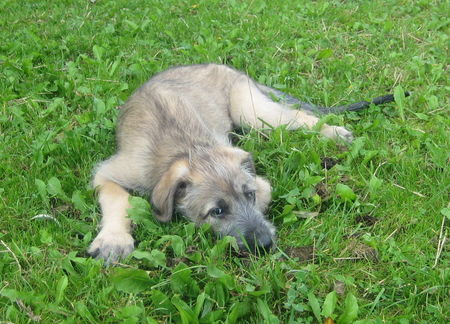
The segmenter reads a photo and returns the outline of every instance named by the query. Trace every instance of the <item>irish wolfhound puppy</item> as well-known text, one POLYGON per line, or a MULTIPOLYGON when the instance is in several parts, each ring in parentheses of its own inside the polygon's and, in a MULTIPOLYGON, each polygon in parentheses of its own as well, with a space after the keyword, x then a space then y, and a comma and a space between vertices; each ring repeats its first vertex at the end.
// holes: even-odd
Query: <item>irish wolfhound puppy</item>
MULTIPOLYGON (((150 195, 154 215, 162 222, 170 221, 175 210, 197 224, 209 223, 219 236, 230 235, 235 237, 239 248, 253 250, 269 250, 275 242, 275 227, 265 218, 264 213, 271 199, 271 187, 268 181, 256 175, 251 154, 231 145, 228 134, 235 127, 251 127, 259 129, 267 125, 276 126, 285 125, 292 130, 302 127, 311 128, 319 121, 316 116, 303 110, 292 109, 294 104, 307 111, 316 108, 268 87, 258 84, 245 74, 223 65, 207 64, 172 68, 153 77, 133 94, 123 107, 117 130, 118 152, 96 168, 93 184, 98 190, 102 214, 101 230, 89 248, 90 255, 112 262, 129 254, 134 248, 130 220, 127 216, 129 189, 150 195), (270 99, 270 93, 283 98, 279 103, 270 99)), ((346 141, 352 141, 352 133, 343 127, 324 124, 320 131, 323 136, 346 141)), ((358 109, 368 106, 368 101, 345 107, 336 107, 333 111, 358 109)), ((392 101, 392 97, 377 98, 373 103, 392 101)))

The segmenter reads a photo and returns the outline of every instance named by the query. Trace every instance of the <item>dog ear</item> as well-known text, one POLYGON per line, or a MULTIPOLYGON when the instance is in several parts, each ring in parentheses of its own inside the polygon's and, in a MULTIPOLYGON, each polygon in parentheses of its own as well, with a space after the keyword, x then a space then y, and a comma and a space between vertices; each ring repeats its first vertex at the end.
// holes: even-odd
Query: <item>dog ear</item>
POLYGON ((251 174, 251 175, 256 176, 256 172, 252 156, 250 153, 243 150, 239 148, 233 147, 223 147, 222 152, 224 155, 233 165, 240 166, 240 168, 246 171, 251 174))
POLYGON ((172 217, 175 199, 186 190, 187 179, 189 172, 188 162, 185 160, 179 160, 174 163, 171 166, 163 175, 153 190, 151 200, 152 208, 156 218, 160 221, 165 222, 170 221, 172 217))
POLYGON ((246 152, 247 154, 243 159, 241 163, 241 167, 245 170, 249 172, 251 175, 256 176, 256 172, 254 162, 251 154, 246 152))

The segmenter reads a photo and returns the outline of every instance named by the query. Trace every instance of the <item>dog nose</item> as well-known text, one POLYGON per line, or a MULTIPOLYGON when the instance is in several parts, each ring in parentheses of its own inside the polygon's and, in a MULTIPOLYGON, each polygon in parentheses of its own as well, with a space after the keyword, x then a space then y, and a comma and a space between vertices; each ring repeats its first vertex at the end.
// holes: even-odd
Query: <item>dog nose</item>
POLYGON ((270 241, 266 243, 263 247, 265 250, 269 250, 271 249, 273 245, 273 241, 271 239, 270 241))
POLYGON ((259 245, 258 243, 260 249, 262 249, 266 252, 270 251, 271 247, 272 249, 273 242, 271 238, 267 238, 264 240, 260 240, 259 245))

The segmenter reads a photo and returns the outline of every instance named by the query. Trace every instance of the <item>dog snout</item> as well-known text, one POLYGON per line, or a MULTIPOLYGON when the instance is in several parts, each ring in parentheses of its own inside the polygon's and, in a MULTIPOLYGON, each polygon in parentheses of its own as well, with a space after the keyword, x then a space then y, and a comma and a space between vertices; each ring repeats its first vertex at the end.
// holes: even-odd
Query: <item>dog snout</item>
POLYGON ((240 244, 241 249, 256 253, 264 253, 270 251, 274 244, 274 237, 272 233, 268 227, 263 223, 253 222, 252 226, 248 226, 247 230, 245 231, 240 244))
POLYGON ((259 240, 258 245, 260 247, 266 251, 268 251, 272 248, 273 244, 273 239, 269 236, 268 236, 264 238, 259 240))
POLYGON ((261 235, 254 235, 257 233, 249 233, 245 238, 247 244, 246 248, 250 250, 252 252, 258 253, 262 253, 269 252, 271 249, 273 245, 273 239, 271 235, 269 233, 261 235))
POLYGON ((275 230, 272 224, 266 220, 263 214, 259 210, 255 209, 250 205, 245 204, 241 206, 241 212, 232 232, 232 235, 236 237, 238 244, 241 250, 256 253, 265 253, 270 251, 273 247, 275 243, 275 230))

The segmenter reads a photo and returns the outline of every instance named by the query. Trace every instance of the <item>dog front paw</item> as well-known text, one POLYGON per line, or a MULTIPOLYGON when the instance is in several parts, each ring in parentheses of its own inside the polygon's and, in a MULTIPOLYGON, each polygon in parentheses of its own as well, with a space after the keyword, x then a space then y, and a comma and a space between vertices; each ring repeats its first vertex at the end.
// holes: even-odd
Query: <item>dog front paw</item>
POLYGON ((327 125, 322 128, 321 133, 323 135, 326 137, 333 139, 340 139, 350 143, 354 140, 352 132, 343 127, 339 126, 331 126, 327 125))
POLYGON ((125 232, 116 232, 105 230, 101 230, 97 236, 91 244, 88 250, 89 254, 97 259, 104 259, 106 265, 116 262, 130 254, 134 249, 134 239, 129 233, 125 232))

